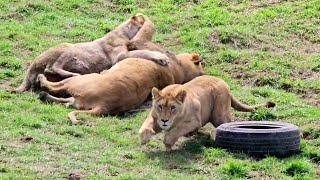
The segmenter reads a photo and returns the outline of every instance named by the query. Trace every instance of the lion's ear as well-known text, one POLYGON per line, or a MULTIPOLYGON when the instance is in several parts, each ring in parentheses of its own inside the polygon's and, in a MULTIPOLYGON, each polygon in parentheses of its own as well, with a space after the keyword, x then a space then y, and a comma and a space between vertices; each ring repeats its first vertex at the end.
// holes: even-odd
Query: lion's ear
POLYGON ((180 102, 183 103, 186 97, 187 93, 185 90, 181 90, 175 97, 179 103, 180 102))
POLYGON ((138 14, 136 15, 131 17, 131 22, 134 23, 138 23, 142 25, 145 21, 145 19, 142 14, 138 14))
POLYGON ((153 99, 157 99, 163 96, 162 95, 162 94, 160 90, 159 90, 155 87, 153 87, 152 90, 152 97, 153 99))
POLYGON ((199 64, 202 60, 202 59, 199 54, 195 53, 193 53, 191 54, 192 60, 196 65, 200 65, 199 64))
POLYGON ((131 17, 131 20, 137 21, 137 19, 138 19, 136 15, 135 15, 131 17))

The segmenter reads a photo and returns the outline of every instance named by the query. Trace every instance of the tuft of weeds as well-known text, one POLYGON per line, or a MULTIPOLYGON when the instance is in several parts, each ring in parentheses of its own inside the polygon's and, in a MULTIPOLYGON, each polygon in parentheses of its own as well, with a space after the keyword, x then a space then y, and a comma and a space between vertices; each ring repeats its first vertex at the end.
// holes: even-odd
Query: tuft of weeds
POLYGON ((222 174, 235 178, 242 178, 244 177, 248 174, 249 170, 248 164, 244 163, 243 161, 237 160, 231 160, 224 165, 223 166, 221 170, 222 174))
POLYGON ((240 56, 236 51, 228 50, 221 50, 223 51, 219 51, 217 54, 217 62, 220 63, 232 63, 240 57, 240 56))
POLYGON ((230 157, 230 155, 226 150, 217 148, 209 148, 211 149, 206 149, 204 152, 205 162, 210 163, 214 163, 221 160, 219 159, 222 157, 230 157))
POLYGON ((277 82, 277 78, 273 77, 265 76, 260 76, 259 78, 255 80, 254 85, 259 87, 262 86, 269 86, 273 87, 275 86, 277 82))
POLYGON ((320 155, 319 146, 304 145, 306 146, 302 147, 302 154, 310 159, 311 161, 319 164, 320 162, 320 155))
POLYGON ((280 79, 279 82, 279 86, 282 90, 283 89, 287 91, 290 91, 293 87, 294 86, 292 80, 288 79, 280 79))
POLYGON ((261 108, 259 109, 258 109, 250 113, 249 118, 250 120, 255 121, 262 121, 273 120, 277 119, 277 117, 272 110, 273 109, 267 108, 261 108))
POLYGON ((271 96, 271 91, 269 89, 263 88, 258 88, 260 89, 255 89, 251 90, 251 92, 254 96, 269 97, 271 96))
POLYGON ((320 127, 314 126, 306 126, 301 128, 302 136, 303 138, 308 139, 316 139, 320 137, 320 127))
POLYGON ((300 177, 307 176, 313 173, 313 168, 310 164, 310 163, 304 161, 299 159, 295 159, 293 160, 287 164, 287 165, 284 172, 288 175, 292 177, 296 177, 296 178, 300 177))
POLYGON ((320 64, 317 65, 311 68, 312 71, 316 72, 320 72, 320 64))
POLYGON ((21 61, 16 59, 17 60, 0 60, 0 68, 5 68, 13 70, 17 70, 22 69, 22 66, 21 61))
POLYGON ((0 72, 0 80, 3 79, 7 79, 15 77, 17 75, 16 71, 10 69, 6 69, 1 71, 0 72))
POLYGON ((9 168, 7 166, 0 164, 0 173, 5 173, 9 172, 9 168))

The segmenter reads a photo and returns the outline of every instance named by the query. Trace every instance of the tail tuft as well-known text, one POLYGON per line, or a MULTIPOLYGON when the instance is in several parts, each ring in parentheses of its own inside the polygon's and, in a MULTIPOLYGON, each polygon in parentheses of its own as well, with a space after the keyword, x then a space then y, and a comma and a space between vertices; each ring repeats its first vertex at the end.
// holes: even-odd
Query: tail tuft
POLYGON ((276 106, 277 105, 273 102, 270 101, 266 103, 266 107, 268 108, 272 108, 276 106))

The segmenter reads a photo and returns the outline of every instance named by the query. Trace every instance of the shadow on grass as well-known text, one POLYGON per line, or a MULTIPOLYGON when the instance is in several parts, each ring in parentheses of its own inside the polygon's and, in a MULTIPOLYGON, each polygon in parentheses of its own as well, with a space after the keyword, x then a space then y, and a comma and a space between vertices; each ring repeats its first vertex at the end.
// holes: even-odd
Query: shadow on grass
POLYGON ((181 144, 179 144, 177 148, 173 150, 169 151, 154 151, 146 152, 147 155, 150 159, 158 161, 161 166, 166 169, 190 169, 192 164, 191 161, 195 160, 201 157, 203 153, 206 148, 216 148, 216 146, 215 141, 211 138, 209 134, 199 132, 198 134, 188 139, 181 144))
POLYGON ((143 104, 136 108, 128 111, 129 112, 121 113, 120 113, 116 116, 121 119, 125 119, 129 117, 133 117, 137 115, 138 113, 143 112, 150 110, 151 110, 152 104, 152 100, 148 99, 147 100, 147 101, 143 103, 143 104))

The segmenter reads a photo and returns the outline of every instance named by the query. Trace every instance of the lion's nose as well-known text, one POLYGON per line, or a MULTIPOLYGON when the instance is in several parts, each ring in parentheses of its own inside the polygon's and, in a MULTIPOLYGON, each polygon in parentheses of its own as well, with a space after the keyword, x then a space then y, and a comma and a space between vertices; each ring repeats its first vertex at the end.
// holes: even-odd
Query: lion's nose
POLYGON ((170 120, 161 119, 162 122, 165 123, 169 121, 170 120))

